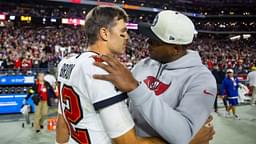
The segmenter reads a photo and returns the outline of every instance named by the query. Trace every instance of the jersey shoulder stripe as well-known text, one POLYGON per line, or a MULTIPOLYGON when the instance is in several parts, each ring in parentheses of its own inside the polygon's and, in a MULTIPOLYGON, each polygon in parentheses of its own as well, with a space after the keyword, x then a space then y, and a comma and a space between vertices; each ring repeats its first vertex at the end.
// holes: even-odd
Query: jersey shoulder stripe
POLYGON ((97 111, 104 108, 119 102, 124 100, 128 98, 127 93, 122 93, 116 96, 112 97, 111 97, 107 99, 94 103, 93 105, 96 111, 97 111))

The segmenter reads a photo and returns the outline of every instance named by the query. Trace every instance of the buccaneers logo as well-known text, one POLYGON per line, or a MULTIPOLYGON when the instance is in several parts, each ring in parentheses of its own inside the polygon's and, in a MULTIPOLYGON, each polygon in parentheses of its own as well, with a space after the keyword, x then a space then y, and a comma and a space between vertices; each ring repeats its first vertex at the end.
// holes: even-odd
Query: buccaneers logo
POLYGON ((152 76, 148 76, 147 79, 144 80, 144 82, 148 87, 149 89, 154 91, 157 96, 161 95, 163 93, 168 89, 171 84, 166 84, 160 81, 154 77, 152 76))

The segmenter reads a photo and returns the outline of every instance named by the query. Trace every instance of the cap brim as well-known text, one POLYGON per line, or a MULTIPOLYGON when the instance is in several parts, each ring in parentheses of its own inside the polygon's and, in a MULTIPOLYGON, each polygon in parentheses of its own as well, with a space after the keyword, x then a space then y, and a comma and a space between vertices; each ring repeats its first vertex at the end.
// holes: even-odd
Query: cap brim
POLYGON ((158 38, 153 32, 150 27, 151 27, 151 25, 147 23, 139 23, 138 27, 139 33, 143 34, 145 36, 153 40, 160 41, 162 40, 158 38))

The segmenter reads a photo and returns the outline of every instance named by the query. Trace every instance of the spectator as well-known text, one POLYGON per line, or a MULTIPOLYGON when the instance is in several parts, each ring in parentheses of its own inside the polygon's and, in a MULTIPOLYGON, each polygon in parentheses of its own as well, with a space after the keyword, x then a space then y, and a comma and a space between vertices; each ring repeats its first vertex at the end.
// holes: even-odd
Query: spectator
POLYGON ((36 106, 35 110, 35 114, 34 121, 36 133, 39 133, 41 128, 42 129, 44 128, 43 123, 46 118, 47 118, 48 112, 48 106, 51 106, 51 99, 52 97, 56 98, 54 91, 50 84, 44 80, 44 73, 40 72, 39 71, 37 78, 37 80, 34 86, 30 89, 27 97, 25 98, 23 103, 26 103, 26 99, 27 101, 33 94, 33 97, 32 98, 36 106))
MULTIPOLYGON (((214 108, 215 112, 218 112, 218 97, 220 94, 222 81, 224 80, 225 76, 225 72, 223 70, 219 69, 219 66, 217 65, 215 65, 212 71, 212 73, 214 76, 216 80, 217 84, 217 94, 214 104, 214 108)), ((226 111, 228 110, 226 96, 225 98, 224 96, 223 101, 226 111)))
POLYGON ((232 69, 228 69, 227 71, 227 75, 223 81, 222 82, 221 90, 220 95, 221 95, 223 99, 225 94, 224 92, 226 92, 226 96, 229 103, 228 110, 227 108, 228 114, 229 115, 230 115, 230 111, 232 111, 233 115, 236 119, 239 119, 238 115, 236 113, 236 107, 238 104, 238 92, 239 82, 237 78, 235 77, 234 76, 234 71, 232 69))
POLYGON ((255 105, 256 99, 256 68, 254 67, 253 67, 251 72, 248 74, 247 79, 249 82, 249 86, 252 87, 252 92, 251 105, 255 105))

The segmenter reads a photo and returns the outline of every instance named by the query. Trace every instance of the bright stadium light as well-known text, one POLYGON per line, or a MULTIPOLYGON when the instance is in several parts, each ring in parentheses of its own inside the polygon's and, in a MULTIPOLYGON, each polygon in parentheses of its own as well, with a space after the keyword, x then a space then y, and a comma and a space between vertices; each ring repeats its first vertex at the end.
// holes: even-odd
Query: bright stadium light
POLYGON ((57 20, 55 18, 51 18, 50 21, 52 22, 56 22, 57 20))
POLYGON ((4 27, 5 25, 3 21, 0 22, 0 27, 4 27))
POLYGON ((246 39, 250 38, 251 36, 251 34, 243 34, 243 38, 246 39))
POLYGON ((242 37, 239 35, 231 37, 230 36, 230 40, 238 40, 242 37))
POLYGON ((15 16, 11 16, 13 15, 9 16, 10 21, 11 20, 15 20, 15 16))
POLYGON ((5 20, 6 16, 7 15, 1 14, 0 15, 0 20, 5 20))
POLYGON ((128 23, 126 24, 128 29, 137 30, 138 28, 138 24, 132 23, 128 23))

